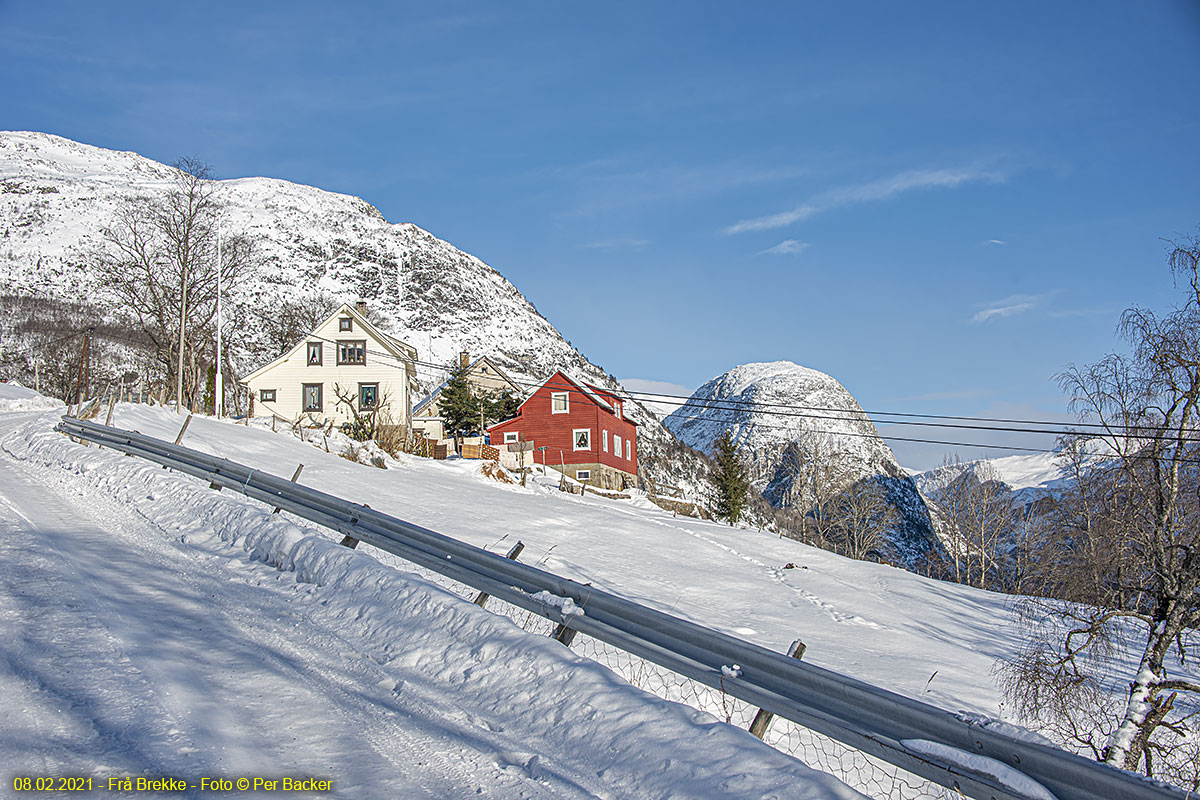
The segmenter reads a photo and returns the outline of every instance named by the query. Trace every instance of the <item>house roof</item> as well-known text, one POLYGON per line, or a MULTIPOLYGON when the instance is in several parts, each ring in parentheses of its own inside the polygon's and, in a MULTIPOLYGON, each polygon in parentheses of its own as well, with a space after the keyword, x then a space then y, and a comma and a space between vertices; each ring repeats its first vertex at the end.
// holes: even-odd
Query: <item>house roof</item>
MULTIPOLYGON (((351 305, 344 303, 314 327, 314 331, 320 329, 339 316, 349 316, 357 322, 362 330, 394 356, 404 362, 406 375, 410 382, 415 382, 416 378, 415 362, 417 355, 416 349, 394 337, 381 331, 376 327, 351 305)), ((288 359, 307 343, 313 332, 310 332, 291 348, 273 360, 242 378, 241 383, 245 384, 265 373, 278 364, 288 359)))
MULTIPOLYGON (((468 373, 482 362, 486 362, 496 372, 497 376, 512 386, 521 394, 525 393, 514 380, 508 377, 506 373, 485 355, 478 357, 467 366, 468 373)), ((434 389, 431 393, 416 404, 413 409, 413 415, 419 414, 435 400, 448 385, 450 378, 448 378, 434 389)))
MULTIPOLYGON (((615 409, 610 401, 603 398, 600 393, 609 394, 608 390, 600 389, 583 381, 573 374, 562 369, 558 369, 537 388, 546 388, 555 375, 560 375, 569 382, 579 391, 602 409, 615 415, 615 409)), ((518 416, 525 403, 537 392, 536 388, 522 402, 518 408, 518 416)), ((622 413, 621 420, 637 427, 637 423, 622 413)), ((508 422, 518 417, 514 417, 507 420, 501 421, 490 427, 494 427, 508 422)), ((555 389, 567 389, 571 387, 555 385, 549 387, 555 389)))

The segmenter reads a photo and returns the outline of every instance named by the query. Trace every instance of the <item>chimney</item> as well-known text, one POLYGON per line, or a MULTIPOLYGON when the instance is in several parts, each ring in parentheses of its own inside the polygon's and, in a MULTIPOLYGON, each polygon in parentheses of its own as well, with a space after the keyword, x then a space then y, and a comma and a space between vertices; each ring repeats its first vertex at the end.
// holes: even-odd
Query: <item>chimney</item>
POLYGON ((365 300, 358 300, 355 305, 356 305, 356 311, 360 314, 365 316, 367 309, 367 304, 365 300))
POLYGON ((459 365, 461 369, 465 369, 470 365, 469 352, 465 350, 460 352, 459 357, 459 365))

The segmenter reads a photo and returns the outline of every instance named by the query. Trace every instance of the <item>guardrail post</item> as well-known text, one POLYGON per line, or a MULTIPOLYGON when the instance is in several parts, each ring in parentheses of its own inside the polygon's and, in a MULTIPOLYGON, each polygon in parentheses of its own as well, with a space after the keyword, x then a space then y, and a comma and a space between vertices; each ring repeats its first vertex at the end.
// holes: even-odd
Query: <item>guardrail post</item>
MULTIPOLYGON (((356 549, 360 541, 359 539, 348 534, 343 537, 339 544, 350 549, 356 549)), ((358 517, 351 517, 351 524, 357 524, 358 521, 358 517)), ((362 504, 363 508, 368 509, 371 507, 366 504, 362 504)))
MULTIPOLYGON (((298 479, 304 466, 303 464, 299 464, 294 472, 293 476, 291 478, 291 482, 295 483, 298 482, 298 479)), ((272 512, 272 514, 278 514, 282 510, 278 507, 275 507, 272 512)))
POLYGON ((577 633, 577 631, 569 627, 564 623, 559 623, 552 635, 552 638, 570 648, 577 633))
MULTIPOLYGON (((749 732, 761 740, 765 735, 775 715, 761 708, 757 712, 749 728, 749 732)), ((797 660, 801 660, 806 650, 806 645, 798 639, 789 646, 787 655, 797 660)))
MULTIPOLYGON (((510 560, 516 561, 525 546, 522 541, 519 540, 508 552, 505 557, 510 560)), ((481 591, 475 599, 474 603, 482 608, 485 607, 490 595, 486 592, 481 591)))

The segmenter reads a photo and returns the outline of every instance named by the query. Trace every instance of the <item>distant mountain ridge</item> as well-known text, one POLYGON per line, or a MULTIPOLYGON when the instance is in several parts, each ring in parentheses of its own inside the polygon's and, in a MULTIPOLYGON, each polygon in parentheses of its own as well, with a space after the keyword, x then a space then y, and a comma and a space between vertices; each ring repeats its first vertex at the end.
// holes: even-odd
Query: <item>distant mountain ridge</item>
MULTIPOLYGON (((226 339, 241 375, 278 355, 262 324, 283 302, 325 293, 339 301, 365 300, 382 321, 383 330, 418 348, 418 379, 426 391, 441 383, 446 373, 431 365, 447 364, 462 350, 488 355, 518 382, 535 383, 562 366, 609 390, 620 388, 616 379, 576 350, 507 279, 492 267, 411 223, 390 223, 364 199, 270 178, 239 178, 217 182, 228 208, 229 230, 255 239, 262 258, 261 267, 246 277, 229 299, 230 319, 242 321, 238 335, 226 339)), ((172 168, 134 153, 107 150, 41 132, 0 132, 0 282, 6 293, 27 297, 85 301, 108 313, 88 268, 72 255, 91 241, 127 199, 162 192, 171 184, 172 168)), ((627 412, 641 427, 643 456, 654 467, 656 454, 674 452, 673 439, 655 416, 631 401, 627 412)), ((676 452, 658 477, 669 484, 684 483, 701 468, 676 452)))
POLYGON ((819 436, 824 458, 836 459, 853 479, 878 479, 891 503, 902 517, 892 545, 899 559, 910 566, 918 563, 939 546, 927 509, 916 484, 897 461, 853 396, 833 376, 786 361, 739 365, 703 384, 685 405, 669 415, 663 423, 684 444, 710 454, 715 440, 729 429, 748 464, 752 486, 775 506, 789 506, 797 493, 794 473, 785 466, 790 450, 806 437, 819 436))

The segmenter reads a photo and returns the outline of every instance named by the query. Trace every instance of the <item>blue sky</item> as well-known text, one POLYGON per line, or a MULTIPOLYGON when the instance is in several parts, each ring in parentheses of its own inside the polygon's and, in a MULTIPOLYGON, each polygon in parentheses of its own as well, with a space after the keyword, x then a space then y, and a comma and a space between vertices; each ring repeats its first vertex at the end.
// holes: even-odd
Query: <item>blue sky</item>
MULTIPOLYGON (((868 409, 1048 419, 1065 418, 1065 401, 1051 377, 1071 362, 1091 362, 1118 345, 1112 333, 1121 309, 1134 304, 1164 309, 1176 296, 1164 261, 1165 239, 1195 230, 1200 221, 1200 2, 832 3, 476 3, 54 4, 0 0, 0 128, 40 130, 165 161, 198 155, 222 177, 268 175, 362 196, 393 221, 412 221, 500 269, 585 354, 617 376, 691 388, 741 362, 786 359, 834 374, 868 409)), ((894 444, 902 463, 921 467, 940 460, 943 449, 894 444)), ((1046 445, 1046 438, 974 434, 969 440, 1046 445)))

